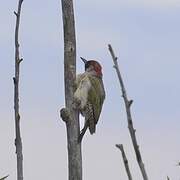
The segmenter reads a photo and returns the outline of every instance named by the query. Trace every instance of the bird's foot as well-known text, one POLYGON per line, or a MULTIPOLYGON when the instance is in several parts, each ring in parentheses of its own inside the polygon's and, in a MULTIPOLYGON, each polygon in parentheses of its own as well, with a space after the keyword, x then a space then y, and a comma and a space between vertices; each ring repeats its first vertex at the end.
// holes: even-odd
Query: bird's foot
POLYGON ((74 97, 72 105, 73 109, 80 109, 81 107, 81 102, 79 98, 75 97, 74 97))

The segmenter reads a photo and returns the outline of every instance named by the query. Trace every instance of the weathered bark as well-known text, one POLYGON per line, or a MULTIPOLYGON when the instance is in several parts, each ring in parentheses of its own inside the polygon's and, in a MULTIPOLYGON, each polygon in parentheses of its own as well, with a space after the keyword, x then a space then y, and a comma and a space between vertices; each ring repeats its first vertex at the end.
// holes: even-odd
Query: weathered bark
POLYGON ((114 65, 114 67, 117 73, 121 88, 122 92, 122 96, 124 100, 126 111, 127 117, 128 127, 132 141, 136 156, 137 161, 140 168, 141 172, 142 175, 144 180, 148 180, 148 178, 141 155, 139 148, 139 146, 137 142, 135 131, 136 133, 136 131, 133 126, 132 115, 131 117, 131 112, 130 108, 133 102, 133 100, 128 100, 127 94, 125 88, 121 74, 119 68, 117 58, 114 53, 113 49, 112 49, 111 45, 108 45, 110 53, 112 57, 114 65))
POLYGON ((171 180, 170 179, 167 175, 167 180, 171 180))
POLYGON ((23 180, 23 161, 22 144, 20 126, 20 121, 19 104, 19 81, 20 67, 20 63, 22 60, 22 58, 20 58, 19 51, 19 28, 21 11, 21 7, 23 0, 19 0, 18 7, 18 11, 13 13, 16 15, 16 19, 15 36, 15 77, 13 78, 14 84, 14 101, 15 119, 15 132, 16 136, 15 141, 16 150, 17 158, 17 180, 23 180))
POLYGON ((126 155, 124 151, 123 145, 121 144, 116 144, 116 146, 119 150, 120 148, 120 152, 121 150, 123 160, 127 175, 129 180, 132 180, 132 176, 130 171, 128 161, 126 155))
POLYGON ((65 92, 65 96, 66 108, 62 109, 61 112, 61 116, 63 120, 66 124, 67 132, 68 154, 68 162, 69 176, 69 180, 82 180, 82 162, 81 147, 81 143, 78 143, 78 137, 80 133, 79 120, 79 115, 78 110, 73 109, 73 100, 75 88, 76 70, 76 48, 75 27, 74 15, 73 4, 73 0, 61 0, 62 4, 63 19, 64 31, 64 72, 65 92))

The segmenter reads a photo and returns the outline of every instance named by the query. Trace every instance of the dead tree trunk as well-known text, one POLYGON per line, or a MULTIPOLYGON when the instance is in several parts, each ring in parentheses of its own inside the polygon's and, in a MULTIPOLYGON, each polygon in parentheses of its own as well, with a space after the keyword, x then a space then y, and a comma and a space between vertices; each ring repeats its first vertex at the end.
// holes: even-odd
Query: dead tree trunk
POLYGON ((14 101, 15 119, 15 132, 16 136, 15 141, 16 150, 17 158, 17 180, 23 180, 23 161, 22 144, 20 128, 20 121, 19 104, 19 80, 20 68, 20 64, 22 60, 22 58, 20 58, 19 51, 19 28, 21 11, 21 7, 23 0, 19 0, 18 7, 18 11, 13 13, 16 15, 16 19, 15 36, 15 77, 13 78, 14 84, 14 101))
POLYGON ((124 151, 123 145, 121 144, 116 144, 116 147, 121 151, 123 160, 127 175, 129 180, 132 180, 132 176, 130 171, 128 161, 126 155, 124 151))
POLYGON ((136 131, 133 126, 133 120, 132 122, 131 112, 130 108, 133 102, 133 100, 128 100, 128 99, 124 84, 119 68, 117 58, 114 53, 113 49, 112 49, 111 45, 108 45, 110 53, 112 57, 114 65, 114 67, 117 73, 121 88, 122 92, 122 96, 124 100, 126 111, 127 117, 128 127, 132 141, 136 156, 137 161, 139 166, 144 180, 148 180, 148 178, 141 155, 139 148, 139 146, 137 142, 135 131, 136 133, 136 131))
POLYGON ((78 111, 73 108, 73 100, 75 88, 76 70, 76 48, 75 27, 74 13, 73 6, 73 0, 61 0, 62 6, 63 19, 64 31, 64 72, 65 92, 65 96, 66 108, 62 109, 61 110, 61 116, 63 120, 66 124, 67 132, 68 154, 68 162, 69 176, 69 180, 82 180, 82 162, 81 147, 81 143, 78 143, 78 138, 80 133, 79 120, 79 115, 78 111))

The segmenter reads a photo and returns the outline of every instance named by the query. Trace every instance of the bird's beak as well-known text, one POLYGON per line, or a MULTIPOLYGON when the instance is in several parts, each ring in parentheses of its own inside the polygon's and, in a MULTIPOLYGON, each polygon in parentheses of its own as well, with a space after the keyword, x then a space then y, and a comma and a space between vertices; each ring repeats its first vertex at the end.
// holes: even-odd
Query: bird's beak
POLYGON ((84 63, 85 65, 87 62, 87 60, 85 58, 81 57, 80 57, 84 63))

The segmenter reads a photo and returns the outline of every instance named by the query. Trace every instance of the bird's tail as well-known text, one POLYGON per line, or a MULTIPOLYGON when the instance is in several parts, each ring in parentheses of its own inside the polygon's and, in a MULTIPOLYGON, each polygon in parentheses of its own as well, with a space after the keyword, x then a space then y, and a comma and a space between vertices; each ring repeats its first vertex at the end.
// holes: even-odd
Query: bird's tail
POLYGON ((96 126, 94 116, 93 107, 91 103, 87 103, 86 110, 86 115, 85 120, 88 124, 89 129, 90 133, 91 134, 95 133, 96 129, 96 126))

